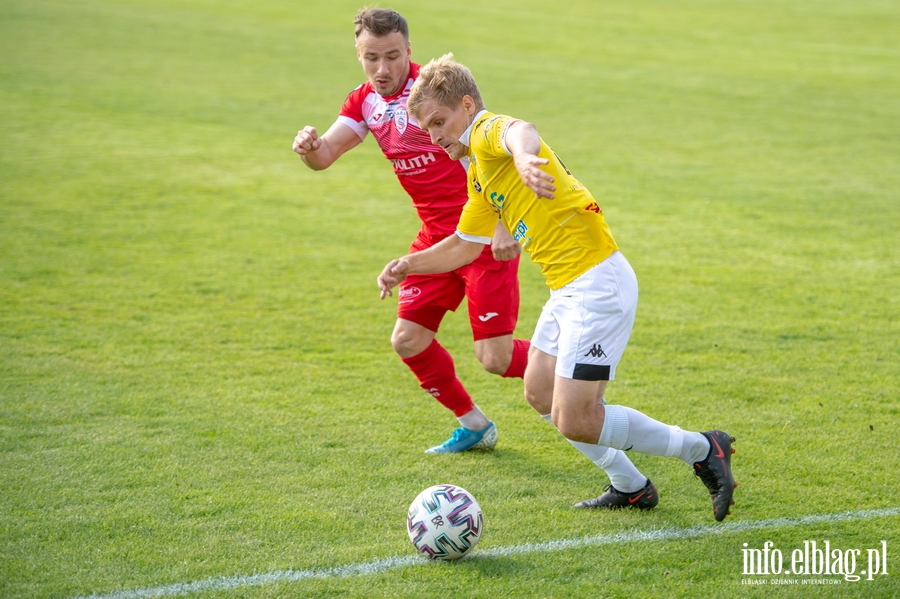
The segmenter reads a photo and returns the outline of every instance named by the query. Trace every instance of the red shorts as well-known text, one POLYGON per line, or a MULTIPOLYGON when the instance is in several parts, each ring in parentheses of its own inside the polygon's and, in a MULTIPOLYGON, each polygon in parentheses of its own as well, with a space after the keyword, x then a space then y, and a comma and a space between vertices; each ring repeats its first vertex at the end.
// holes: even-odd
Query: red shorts
MULTIPOLYGON (((490 246, 486 245, 479 257, 472 263, 454 271, 440 274, 410 275, 399 285, 398 306, 398 318, 411 321, 437 333, 446 311, 456 311, 464 296, 468 298, 468 310, 474 341, 512 334, 516 326, 519 307, 519 284, 517 275, 519 258, 508 261, 498 261, 493 258, 490 246)), ((425 249, 441 240, 420 233, 410 248, 410 253, 425 249)))

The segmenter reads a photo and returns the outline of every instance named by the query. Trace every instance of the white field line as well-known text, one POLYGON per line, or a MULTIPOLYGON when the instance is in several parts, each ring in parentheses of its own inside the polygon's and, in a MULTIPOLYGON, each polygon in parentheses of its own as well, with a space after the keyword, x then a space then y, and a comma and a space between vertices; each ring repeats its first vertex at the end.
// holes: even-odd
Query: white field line
MULTIPOLYGON (((476 551, 462 559, 478 559, 482 557, 510 556, 533 553, 546 553, 590 546, 618 544, 631 542, 677 540, 715 534, 726 534, 765 529, 819 524, 853 520, 862 520, 900 515, 900 507, 853 511, 833 514, 813 515, 791 518, 779 518, 754 521, 736 521, 713 525, 703 525, 687 528, 663 528, 644 531, 635 530, 613 534, 526 544, 476 551)), ((435 565, 431 561, 419 555, 409 555, 376 560, 352 565, 310 570, 290 570, 242 576, 218 577, 193 582, 91 595, 71 598, 76 599, 132 599, 166 597, 202 592, 227 590, 236 588, 315 579, 340 578, 355 576, 377 574, 404 567, 435 565)))

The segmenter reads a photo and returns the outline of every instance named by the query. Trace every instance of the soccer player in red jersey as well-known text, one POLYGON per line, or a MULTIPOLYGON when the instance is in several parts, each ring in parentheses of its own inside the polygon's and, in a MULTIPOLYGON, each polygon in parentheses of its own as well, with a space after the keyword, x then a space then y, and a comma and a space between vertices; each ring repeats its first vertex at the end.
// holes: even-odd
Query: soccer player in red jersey
MULTIPOLYGON (((412 62, 407 21, 393 9, 360 9, 355 20, 357 57, 368 80, 349 94, 335 122, 321 137, 315 127, 305 126, 296 136, 292 148, 312 170, 324 170, 372 133, 417 211, 423 225, 411 247, 412 252, 423 250, 453 234, 467 198, 466 165, 450 159, 442 148, 434 144, 406 110, 407 98, 420 66, 412 62)), ((456 374, 453 358, 434 337, 446 312, 455 310, 466 295, 477 358, 487 371, 505 377, 523 378, 530 344, 527 340, 513 339, 519 308, 518 266, 521 247, 500 223, 493 240, 472 264, 445 274, 414 276, 407 278, 399 290, 398 317, 391 338, 393 348, 417 378, 422 388, 455 414, 460 425, 445 443, 428 449, 426 453, 452 453, 473 449, 493 449, 497 440, 497 428, 475 404, 456 374)))

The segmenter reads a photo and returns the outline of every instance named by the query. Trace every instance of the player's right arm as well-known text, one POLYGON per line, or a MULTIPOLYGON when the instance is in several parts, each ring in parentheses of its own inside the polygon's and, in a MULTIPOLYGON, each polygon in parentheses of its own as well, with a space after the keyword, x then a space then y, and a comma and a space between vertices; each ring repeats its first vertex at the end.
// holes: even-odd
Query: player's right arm
POLYGON ((512 156, 516 168, 523 184, 534 192, 537 197, 542 198, 553 199, 555 190, 554 178, 541 168, 549 163, 548 159, 539 157, 541 146, 541 141, 536 128, 533 124, 522 121, 514 121, 508 125, 505 141, 506 145, 512 156))
MULTIPOLYGON (((381 300, 392 295, 392 289, 400 284, 409 274, 435 274, 453 271, 474 261, 480 255, 485 243, 469 240, 454 234, 427 249, 393 260, 387 264, 377 279, 381 300)), ((485 242, 490 244, 490 236, 485 242)))
POLYGON ((356 132, 348 126, 338 121, 336 122, 320 137, 315 127, 307 126, 298 132, 293 144, 293 151, 297 153, 308 167, 314 170, 322 170, 328 168, 343 154, 360 144, 362 140, 356 132))

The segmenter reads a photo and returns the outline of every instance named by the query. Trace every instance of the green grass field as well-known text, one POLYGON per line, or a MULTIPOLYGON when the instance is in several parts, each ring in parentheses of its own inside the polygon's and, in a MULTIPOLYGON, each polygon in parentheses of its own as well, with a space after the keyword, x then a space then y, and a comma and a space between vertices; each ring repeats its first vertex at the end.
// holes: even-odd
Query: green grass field
MULTIPOLYGON (((385 261, 404 253, 418 226, 414 212, 372 139, 320 174, 307 170, 289 148, 297 130, 307 124, 328 128, 346 94, 364 79, 353 50, 352 19, 360 3, 193 0, 4 0, 0 5, 0 597, 42 598, 172 596, 246 598, 299 597, 900 597, 900 341, 900 4, 886 0, 648 0, 551 4, 531 0, 394 2, 411 23, 414 59, 422 62, 450 51, 474 70, 489 109, 529 119, 597 197, 642 286, 633 340, 607 397, 689 430, 725 429, 736 437, 737 506, 725 524, 715 524, 705 488, 680 461, 636 455, 633 460, 660 488, 661 505, 647 513, 583 513, 570 504, 601 493, 606 479, 524 403, 520 381, 489 376, 475 360, 464 310, 447 318, 439 337, 456 358, 460 377, 501 431, 497 452, 446 457, 425 456, 457 423, 417 386, 389 345, 396 302, 380 302, 374 280, 385 261), (448 565, 418 561, 405 533, 405 511, 420 489, 445 481, 473 491, 486 515, 486 531, 472 558, 448 565), (887 547, 888 574, 851 583, 840 576, 744 575, 744 548, 761 548, 769 540, 788 557, 808 541, 860 552, 887 547)), ((547 292, 537 268, 523 261, 520 337, 529 337, 547 292)))

